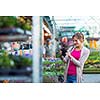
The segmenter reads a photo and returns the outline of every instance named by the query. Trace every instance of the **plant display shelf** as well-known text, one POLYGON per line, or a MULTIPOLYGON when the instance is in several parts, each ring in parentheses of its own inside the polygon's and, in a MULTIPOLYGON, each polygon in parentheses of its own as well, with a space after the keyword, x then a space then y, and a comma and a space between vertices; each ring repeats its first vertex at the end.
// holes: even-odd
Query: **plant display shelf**
MULTIPOLYGON (((2 81, 6 80, 11 83, 21 83, 26 82, 24 83, 31 82, 32 82, 32 76, 31 78, 32 70, 26 69, 1 69, 0 67, 0 82, 4 82, 2 81)), ((19 28, 3 28, 1 29, 0 30, 0 42, 7 42, 11 41, 9 42, 20 41, 26 41, 28 39, 29 31, 27 35, 27 31, 25 31, 19 28)))
POLYGON ((23 29, 12 27, 14 28, 4 28, 0 29, 0 42, 4 42, 11 41, 11 42, 16 41, 26 41, 28 38, 29 32, 22 30, 23 29))

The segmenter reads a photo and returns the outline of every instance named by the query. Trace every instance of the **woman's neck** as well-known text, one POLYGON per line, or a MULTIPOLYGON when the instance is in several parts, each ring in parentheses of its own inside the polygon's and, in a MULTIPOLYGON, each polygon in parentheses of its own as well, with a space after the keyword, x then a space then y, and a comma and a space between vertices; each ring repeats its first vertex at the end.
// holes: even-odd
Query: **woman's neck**
POLYGON ((80 46, 74 48, 77 50, 81 50, 83 46, 84 45, 80 45, 80 46))

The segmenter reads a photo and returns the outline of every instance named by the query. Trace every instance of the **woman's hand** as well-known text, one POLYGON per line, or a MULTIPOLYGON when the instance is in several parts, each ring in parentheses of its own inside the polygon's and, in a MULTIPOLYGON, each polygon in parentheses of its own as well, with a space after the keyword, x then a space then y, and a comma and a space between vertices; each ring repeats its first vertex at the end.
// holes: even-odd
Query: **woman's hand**
POLYGON ((71 56, 70 52, 66 52, 66 57, 67 55, 70 59, 71 57, 71 56))

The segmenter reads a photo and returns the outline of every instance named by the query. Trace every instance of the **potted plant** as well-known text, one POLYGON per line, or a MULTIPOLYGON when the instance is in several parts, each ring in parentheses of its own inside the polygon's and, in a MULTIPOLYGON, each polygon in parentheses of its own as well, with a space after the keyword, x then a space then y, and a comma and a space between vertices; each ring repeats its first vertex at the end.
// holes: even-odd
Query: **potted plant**
POLYGON ((0 75, 21 75, 19 74, 23 75, 21 74, 26 75, 30 75, 28 74, 32 73, 32 60, 28 58, 26 58, 22 56, 8 55, 7 52, 3 51, 0 56, 0 75))

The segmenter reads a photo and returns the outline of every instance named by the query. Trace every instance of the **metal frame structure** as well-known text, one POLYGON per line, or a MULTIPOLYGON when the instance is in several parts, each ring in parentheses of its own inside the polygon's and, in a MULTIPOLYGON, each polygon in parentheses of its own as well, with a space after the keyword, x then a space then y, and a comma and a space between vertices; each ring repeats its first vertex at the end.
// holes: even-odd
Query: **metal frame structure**
POLYGON ((33 55, 32 60, 33 58, 32 72, 33 70, 32 77, 32 82, 37 83, 43 82, 42 81, 42 24, 43 20, 41 16, 35 16, 32 18, 33 24, 33 33, 32 37, 33 43, 33 55))

